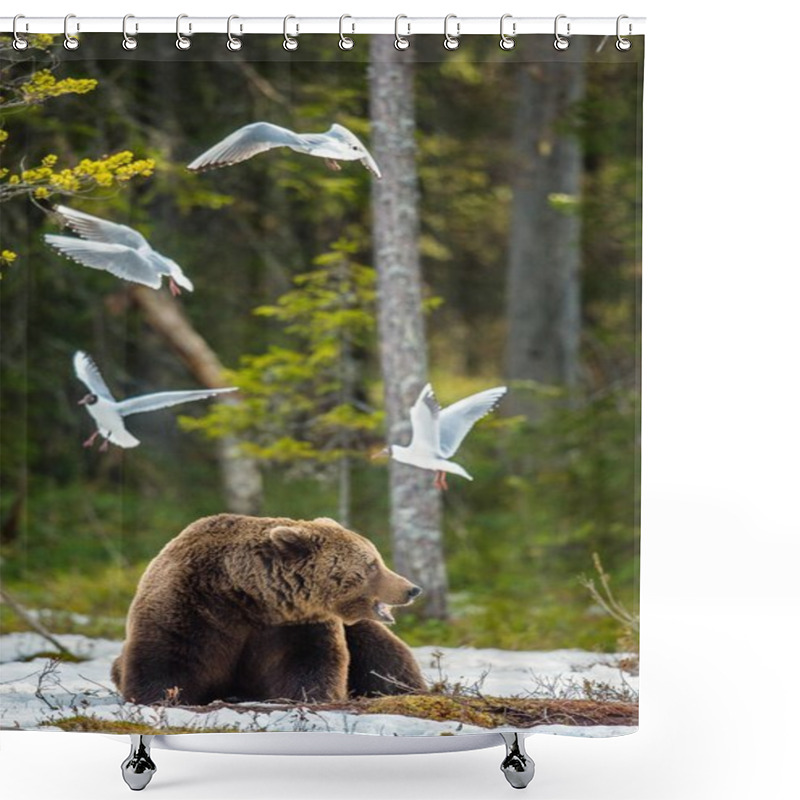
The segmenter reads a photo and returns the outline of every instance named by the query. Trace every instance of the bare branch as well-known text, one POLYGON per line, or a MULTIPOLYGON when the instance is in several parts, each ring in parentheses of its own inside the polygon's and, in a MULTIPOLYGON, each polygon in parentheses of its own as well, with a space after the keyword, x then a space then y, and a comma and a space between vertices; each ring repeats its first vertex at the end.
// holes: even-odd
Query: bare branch
POLYGON ((0 599, 4 602, 31 628, 46 639, 57 648, 59 652, 72 659, 77 659, 76 655, 63 645, 49 632, 44 627, 44 626, 4 589, 0 589, 0 599))
POLYGON ((639 615, 629 611, 614 595, 610 586, 610 577, 604 570, 598 554, 594 552, 593 557, 594 564, 600 580, 600 589, 597 588, 593 579, 581 577, 580 582, 589 592, 593 598, 604 611, 627 628, 635 633, 639 632, 639 615))

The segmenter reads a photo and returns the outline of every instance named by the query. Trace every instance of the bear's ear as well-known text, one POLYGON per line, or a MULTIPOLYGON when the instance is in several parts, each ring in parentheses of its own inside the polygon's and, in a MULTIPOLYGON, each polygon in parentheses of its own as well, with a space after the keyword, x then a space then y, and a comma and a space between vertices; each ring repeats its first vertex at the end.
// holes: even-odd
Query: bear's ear
POLYGON ((339 528, 343 527, 340 523, 333 519, 328 517, 321 517, 313 520, 313 523, 321 525, 332 526, 339 528))
POLYGON ((285 558, 289 559, 306 557, 312 553, 315 548, 314 540, 304 531, 298 528, 286 526, 277 526, 270 531, 270 541, 276 550, 285 558))

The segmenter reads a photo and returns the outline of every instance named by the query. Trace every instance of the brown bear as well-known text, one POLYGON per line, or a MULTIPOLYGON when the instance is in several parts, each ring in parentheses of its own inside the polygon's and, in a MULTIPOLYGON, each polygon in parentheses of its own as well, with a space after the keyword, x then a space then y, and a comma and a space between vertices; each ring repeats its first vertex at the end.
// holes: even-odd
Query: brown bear
POLYGON ((326 517, 309 521, 221 514, 194 521, 162 549, 142 575, 127 618, 126 641, 112 668, 112 679, 126 700, 143 704, 172 701, 188 705, 204 705, 216 699, 255 700, 336 701, 355 695, 395 694, 425 690, 424 680, 409 648, 383 624, 393 622, 390 606, 408 605, 422 590, 387 568, 373 543, 326 517))

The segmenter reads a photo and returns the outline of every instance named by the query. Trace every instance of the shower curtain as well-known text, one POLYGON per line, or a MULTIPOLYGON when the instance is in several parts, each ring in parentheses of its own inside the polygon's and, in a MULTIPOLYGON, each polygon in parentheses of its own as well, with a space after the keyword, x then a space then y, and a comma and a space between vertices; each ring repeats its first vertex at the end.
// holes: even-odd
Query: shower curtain
POLYGON ((395 736, 459 735, 497 730, 612 737, 637 730, 638 640, 641 128, 643 41, 622 52, 606 37, 575 37, 560 51, 549 36, 519 36, 513 49, 498 49, 496 37, 471 36, 450 52, 431 36, 400 50, 391 36, 356 37, 350 50, 330 36, 304 36, 292 51, 277 37, 244 37, 242 47, 208 36, 176 49, 174 36, 149 35, 125 51, 117 34, 89 34, 71 51, 57 37, 36 34, 23 52, 0 36, 0 222, 2 635, 0 641, 3 727, 144 733, 318 731, 395 736))

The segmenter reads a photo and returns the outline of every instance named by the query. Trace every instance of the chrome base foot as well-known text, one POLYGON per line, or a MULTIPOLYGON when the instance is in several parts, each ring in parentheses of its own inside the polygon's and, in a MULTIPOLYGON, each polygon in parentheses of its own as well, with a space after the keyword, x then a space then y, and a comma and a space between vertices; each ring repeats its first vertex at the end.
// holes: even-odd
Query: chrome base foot
POLYGON ((131 750, 129 755, 121 765, 123 779, 132 790, 138 791, 144 789, 149 783, 157 768, 150 755, 150 746, 153 736, 147 735, 130 734, 131 740, 131 750))
POLYGON ((525 751, 524 744, 524 737, 514 733, 502 733, 501 735, 506 746, 506 757, 503 761, 500 768, 511 786, 517 789, 524 789, 534 777, 535 767, 534 762, 525 751))

